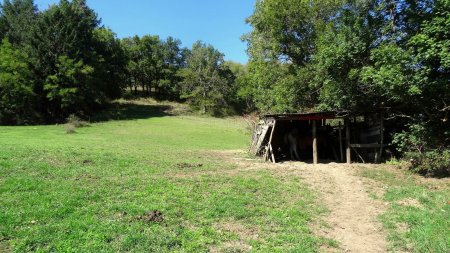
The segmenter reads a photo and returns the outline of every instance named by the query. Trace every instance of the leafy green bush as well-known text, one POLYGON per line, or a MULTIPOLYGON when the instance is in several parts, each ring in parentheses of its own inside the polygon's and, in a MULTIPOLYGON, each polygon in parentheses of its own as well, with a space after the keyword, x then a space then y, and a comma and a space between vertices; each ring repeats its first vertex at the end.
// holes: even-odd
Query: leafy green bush
POLYGON ((393 143, 397 146, 398 151, 403 153, 405 159, 410 161, 410 169, 420 174, 428 176, 441 177, 450 176, 450 150, 445 144, 445 136, 439 136, 439 131, 435 128, 424 123, 412 124, 408 126, 408 130, 394 135, 393 143))
POLYGON ((435 150, 433 151, 429 151, 422 154, 422 155, 417 152, 408 153, 406 157, 410 158, 411 164, 411 170, 416 172, 427 176, 440 177, 445 177, 450 176, 450 150, 439 151, 435 150))

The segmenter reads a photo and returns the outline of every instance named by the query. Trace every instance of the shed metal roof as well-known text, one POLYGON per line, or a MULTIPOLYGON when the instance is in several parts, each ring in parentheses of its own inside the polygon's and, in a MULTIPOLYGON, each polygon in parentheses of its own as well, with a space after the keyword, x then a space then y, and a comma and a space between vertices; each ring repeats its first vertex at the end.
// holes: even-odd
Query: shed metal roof
POLYGON ((272 118, 278 120, 315 120, 330 119, 345 118, 347 115, 331 111, 327 111, 325 112, 303 113, 278 114, 269 114, 261 116, 264 118, 272 118))

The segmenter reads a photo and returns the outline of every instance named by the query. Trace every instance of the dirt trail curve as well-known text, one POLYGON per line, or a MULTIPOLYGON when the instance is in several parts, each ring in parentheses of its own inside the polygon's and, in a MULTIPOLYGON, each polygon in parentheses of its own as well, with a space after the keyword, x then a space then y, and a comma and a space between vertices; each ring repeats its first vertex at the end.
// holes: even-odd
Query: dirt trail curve
MULTIPOLYGON (((367 180, 355 175, 355 167, 341 164, 303 165, 294 163, 288 166, 298 169, 301 173, 301 177, 317 191, 322 193, 321 198, 330 211, 329 215, 324 219, 330 227, 326 228, 322 227, 318 229, 319 235, 334 239, 340 243, 341 249, 345 252, 363 252, 367 253, 376 252, 387 252, 385 237, 382 226, 377 220, 377 216, 383 212, 385 208, 385 204, 381 201, 375 200, 369 196, 368 191, 367 180)), ((322 249, 325 251, 332 251, 328 249, 322 249)))
POLYGON ((324 252, 358 252, 370 253, 387 252, 386 239, 386 235, 382 229, 382 225, 376 218, 387 208, 383 201, 373 199, 369 195, 369 190, 377 190, 382 191, 368 179, 363 178, 357 175, 358 167, 364 166, 368 169, 375 169, 371 166, 367 165, 356 165, 338 164, 334 163, 314 165, 310 164, 291 162, 279 164, 272 164, 255 162, 252 163, 250 159, 244 159, 234 158, 242 169, 249 169, 268 168, 277 173, 286 173, 298 175, 300 177, 316 191, 320 193, 320 199, 326 206, 329 210, 329 213, 324 219, 328 226, 316 226, 315 231, 318 235, 338 241, 340 244, 340 250, 325 248, 320 249, 324 252))

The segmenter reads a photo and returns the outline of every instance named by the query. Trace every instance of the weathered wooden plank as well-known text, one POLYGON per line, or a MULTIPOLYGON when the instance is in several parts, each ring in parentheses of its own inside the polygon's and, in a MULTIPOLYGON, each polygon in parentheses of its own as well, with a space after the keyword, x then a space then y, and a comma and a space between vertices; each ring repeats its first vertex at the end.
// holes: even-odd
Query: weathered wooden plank
POLYGON ((318 155, 317 138, 317 124, 315 120, 313 121, 312 122, 312 128, 313 148, 313 163, 316 164, 318 163, 318 155))
POLYGON ((384 117, 383 113, 381 113, 380 118, 380 141, 381 145, 380 148, 379 153, 376 158, 375 161, 377 163, 379 163, 381 160, 382 155, 383 151, 384 143, 384 117))
POLYGON ((365 160, 364 159, 354 147, 353 149, 357 155, 361 160, 364 164, 365 162, 365 160))
POLYGON ((361 138, 369 138, 374 136, 379 137, 381 131, 379 128, 378 130, 369 132, 365 132, 360 134, 361 138))
POLYGON ((371 143, 367 144, 350 144, 350 147, 355 148, 381 148, 386 146, 388 145, 377 143, 371 143))
POLYGON ((275 157, 272 145, 270 143, 269 146, 270 144, 270 149, 272 161, 274 163, 276 163, 275 157))
POLYGON ((342 140, 342 131, 341 122, 339 122, 339 126, 338 130, 339 136, 339 142, 340 158, 340 162, 343 162, 344 158, 343 160, 343 155, 342 140))
POLYGON ((259 136, 255 146, 254 146, 252 150, 252 154, 254 155, 258 154, 262 147, 263 142, 267 135, 268 134, 269 126, 265 125, 263 127, 262 125, 262 130, 260 135, 259 136))
POLYGON ((272 143, 273 135, 275 131, 276 125, 276 121, 274 121, 272 129, 269 140, 269 143, 268 141, 269 148, 271 152, 272 162, 275 163, 276 163, 274 154, 272 146, 272 143))
POLYGON ((351 154, 350 137, 350 123, 349 119, 347 119, 345 120, 346 134, 346 160, 347 164, 350 164, 351 162, 351 154))

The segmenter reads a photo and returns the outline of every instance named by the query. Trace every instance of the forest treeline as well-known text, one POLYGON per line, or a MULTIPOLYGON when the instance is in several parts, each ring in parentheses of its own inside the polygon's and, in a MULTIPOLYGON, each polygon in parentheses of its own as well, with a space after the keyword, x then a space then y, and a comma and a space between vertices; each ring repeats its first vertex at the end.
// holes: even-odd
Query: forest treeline
POLYGON ((419 156, 421 161, 446 156, 450 168, 450 155, 448 151, 450 143, 450 0, 335 0, 313 1, 287 0, 257 0, 253 14, 246 20, 254 29, 242 38, 248 45, 249 62, 245 65, 224 61, 224 55, 212 46, 198 41, 190 48, 183 47, 180 40, 170 37, 166 39, 150 35, 120 39, 109 29, 104 27, 96 13, 88 7, 85 0, 63 0, 45 10, 38 10, 33 0, 4 0, 0 8, 0 124, 28 124, 60 121, 72 113, 89 115, 112 100, 127 95, 147 95, 157 99, 185 101, 205 113, 221 115, 239 112, 277 113, 319 111, 358 112, 388 109, 387 119, 394 119, 400 126, 393 139, 399 150, 419 156))
POLYGON ((97 14, 87 5, 85 0, 61 1, 44 10, 38 10, 33 0, 4 0, 0 7, 0 124, 24 124, 49 123, 63 121, 68 115, 75 114, 89 115, 98 110, 110 101, 130 93, 150 96, 160 99, 187 101, 200 110, 213 114, 231 113, 238 107, 234 87, 236 77, 231 70, 244 68, 239 64, 224 61, 224 55, 212 46, 201 42, 196 42, 190 49, 183 47, 180 40, 170 37, 164 40, 157 36, 148 35, 119 39, 113 31, 103 26, 97 14))
POLYGON ((246 95, 257 110, 283 112, 328 110, 344 113, 374 111, 385 108, 389 113, 385 117, 398 126, 392 137, 396 148, 415 163, 420 170, 450 173, 450 24, 450 0, 338 0, 316 1, 280 0, 257 0, 254 14, 246 20, 255 29, 244 37, 249 44, 248 51, 250 58, 245 79, 249 86, 246 95))

